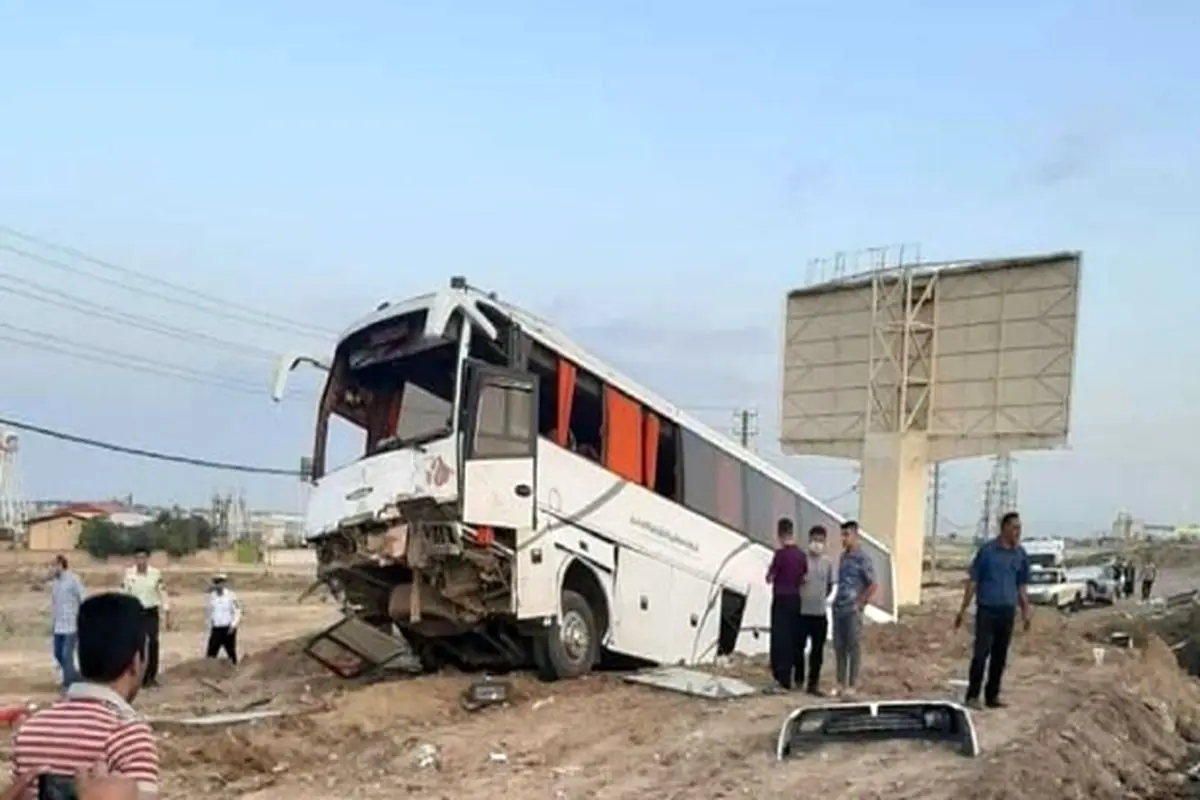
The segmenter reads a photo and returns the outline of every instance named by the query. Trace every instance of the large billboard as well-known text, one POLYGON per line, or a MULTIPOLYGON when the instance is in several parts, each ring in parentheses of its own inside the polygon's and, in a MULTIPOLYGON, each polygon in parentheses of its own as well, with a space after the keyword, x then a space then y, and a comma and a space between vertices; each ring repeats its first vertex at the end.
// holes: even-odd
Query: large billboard
POLYGON ((930 462, 1002 452, 1063 446, 1068 436, 1075 351, 1081 259, 1080 253, 1058 253, 1042 256, 928 264, 861 275, 792 291, 787 297, 783 347, 781 445, 785 453, 862 458, 862 445, 868 434, 922 431, 927 434, 930 462))

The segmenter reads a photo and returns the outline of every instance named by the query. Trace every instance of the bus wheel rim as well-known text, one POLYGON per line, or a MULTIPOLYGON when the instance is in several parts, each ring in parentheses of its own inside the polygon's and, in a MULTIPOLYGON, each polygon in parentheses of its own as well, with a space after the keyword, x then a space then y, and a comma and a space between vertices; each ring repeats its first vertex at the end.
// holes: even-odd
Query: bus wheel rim
POLYGON ((569 611, 564 614, 561 626, 561 637, 563 649, 572 661, 580 661, 585 657, 590 645, 590 636, 587 625, 581 614, 575 611, 569 611))

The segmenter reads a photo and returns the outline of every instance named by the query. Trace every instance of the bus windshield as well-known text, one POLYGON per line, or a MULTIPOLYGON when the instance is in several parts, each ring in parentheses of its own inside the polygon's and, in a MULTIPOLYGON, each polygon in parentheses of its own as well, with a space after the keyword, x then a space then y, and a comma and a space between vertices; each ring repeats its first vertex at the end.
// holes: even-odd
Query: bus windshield
POLYGON ((386 322, 349 338, 339 349, 327 382, 318 428, 314 466, 319 473, 324 471, 324 446, 330 414, 346 420, 367 433, 363 456, 419 445, 444 437, 453 430, 454 408, 459 370, 457 333, 452 337, 431 339, 408 333, 422 330, 423 320, 405 318, 423 316, 423 311, 386 322))

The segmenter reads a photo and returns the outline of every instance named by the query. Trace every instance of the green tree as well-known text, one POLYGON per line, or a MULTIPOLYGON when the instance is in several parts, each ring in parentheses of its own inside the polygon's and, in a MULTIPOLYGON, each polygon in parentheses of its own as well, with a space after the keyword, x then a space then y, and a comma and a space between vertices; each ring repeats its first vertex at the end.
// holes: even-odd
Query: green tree
POLYGON ((97 518, 85 521, 82 529, 77 547, 95 558, 103 559, 116 555, 120 555, 132 549, 127 541, 127 531, 105 519, 97 518))
POLYGON ((216 533, 206 519, 193 515, 187 515, 178 509, 173 512, 162 512, 152 521, 139 526, 122 526, 101 518, 86 521, 81 532, 78 548, 87 552, 94 557, 103 559, 112 556, 129 556, 136 550, 164 551, 172 557, 181 557, 212 546, 216 533))

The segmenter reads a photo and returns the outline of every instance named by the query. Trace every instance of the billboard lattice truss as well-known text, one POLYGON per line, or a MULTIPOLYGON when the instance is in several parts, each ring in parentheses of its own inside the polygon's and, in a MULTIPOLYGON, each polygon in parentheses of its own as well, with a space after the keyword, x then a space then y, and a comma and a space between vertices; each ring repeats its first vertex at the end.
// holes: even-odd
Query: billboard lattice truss
POLYGON ((860 458, 863 440, 870 434, 921 431, 928 435, 930 460, 943 460, 1019 450, 1052 448, 1065 444, 1069 429, 1081 259, 1077 252, 1045 256, 889 269, 792 292, 787 299, 783 372, 781 444, 785 452, 860 458))

